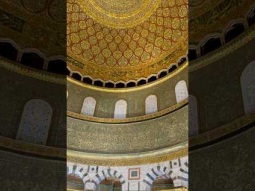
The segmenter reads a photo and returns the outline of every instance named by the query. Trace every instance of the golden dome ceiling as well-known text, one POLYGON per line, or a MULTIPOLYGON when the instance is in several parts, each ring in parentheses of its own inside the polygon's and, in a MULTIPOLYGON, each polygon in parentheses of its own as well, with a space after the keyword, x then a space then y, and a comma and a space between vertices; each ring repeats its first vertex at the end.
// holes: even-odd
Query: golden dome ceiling
POLYGON ((68 0, 68 22, 67 26, 68 58, 68 65, 71 70, 79 72, 84 76, 88 76, 94 79, 100 79, 104 81, 123 81, 136 80, 149 77, 152 74, 157 74, 164 69, 168 69, 170 65, 177 63, 179 59, 187 54, 187 30, 188 26, 187 11, 187 0, 68 0))
POLYGON ((76 0, 79 4, 81 8, 85 11, 87 15, 95 20, 101 24, 114 28, 123 28, 134 27, 144 21, 148 19, 155 11, 161 2, 161 0, 117 0, 119 1, 113 0, 76 0))

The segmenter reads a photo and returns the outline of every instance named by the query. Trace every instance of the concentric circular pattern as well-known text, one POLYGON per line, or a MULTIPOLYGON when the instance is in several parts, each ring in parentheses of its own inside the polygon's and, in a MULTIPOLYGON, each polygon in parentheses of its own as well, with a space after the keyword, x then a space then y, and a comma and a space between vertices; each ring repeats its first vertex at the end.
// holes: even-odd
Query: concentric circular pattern
POLYGON ((187 0, 175 0, 177 1, 162 0, 159 6, 148 19, 132 28, 120 29, 108 27, 101 24, 86 14, 79 4, 77 0, 68 0, 68 22, 67 27, 68 41, 68 53, 70 57, 75 60, 75 63, 70 61, 69 66, 73 71, 77 71, 84 75, 88 75, 95 79, 121 81, 136 80, 143 77, 148 77, 149 75, 157 73, 161 70, 167 68, 170 64, 175 62, 182 56, 186 54, 187 50, 186 40, 187 38, 187 0))
POLYGON ((132 27, 148 19, 154 12, 159 5, 162 0, 117 0, 119 1, 113 0, 76 0, 81 7, 86 13, 89 16, 103 25, 114 28, 123 28, 132 27))

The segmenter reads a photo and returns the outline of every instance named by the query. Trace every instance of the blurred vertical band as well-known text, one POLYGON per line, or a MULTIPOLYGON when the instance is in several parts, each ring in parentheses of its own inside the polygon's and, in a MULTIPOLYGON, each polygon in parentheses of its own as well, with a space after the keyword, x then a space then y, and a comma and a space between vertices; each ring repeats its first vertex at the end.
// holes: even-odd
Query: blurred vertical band
POLYGON ((11 190, 59 191, 66 190, 66 76, 66 4, 65 0, 39 0, 35 1, 25 0, 1 0, 0 3, 0 170, 0 190, 6 191, 11 190))
POLYGON ((255 170, 254 160, 255 156, 255 146, 254 142, 255 130, 255 57, 254 49, 255 47, 255 6, 254 1, 244 0, 189 0, 189 7, 189 103, 189 128, 190 132, 189 145, 189 189, 192 191, 227 191, 240 190, 245 191, 254 190, 255 184, 253 179, 255 170))

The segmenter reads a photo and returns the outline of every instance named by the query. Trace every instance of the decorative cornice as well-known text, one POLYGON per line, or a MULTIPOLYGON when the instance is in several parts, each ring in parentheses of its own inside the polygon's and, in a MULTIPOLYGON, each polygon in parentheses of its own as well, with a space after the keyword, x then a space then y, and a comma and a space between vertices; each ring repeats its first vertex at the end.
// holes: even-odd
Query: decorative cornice
MULTIPOLYGON (((149 78, 150 76, 159 74, 162 70, 167 70, 173 65, 178 63, 182 57, 186 57, 188 49, 188 39, 186 36, 181 38, 180 42, 178 42, 174 49, 171 53, 167 52, 163 57, 157 58, 154 62, 150 63, 146 63, 135 66, 122 68, 114 67, 106 67, 102 68, 102 67, 92 63, 88 63, 81 57, 74 55, 68 48, 67 52, 68 56, 67 63, 68 66, 72 72, 78 72, 84 76, 88 76, 92 79, 96 80, 100 80, 104 82, 110 81, 119 82, 121 81, 126 83, 130 81, 139 81, 140 79, 149 78)), ((179 66, 176 71, 180 70, 179 66)))
MULTIPOLYGON (((174 147, 160 150, 148 152, 135 154, 123 154, 119 155, 113 154, 102 154, 88 153, 69 150, 67 151, 68 161, 79 162, 88 164, 121 166, 128 165, 135 165, 142 164, 159 162, 176 159, 187 155, 187 143, 185 143, 174 147)), ((61 158, 65 159, 66 155, 66 149, 33 144, 12 139, 0 136, 0 147, 6 148, 12 150, 37 155, 38 157, 42 156, 44 157, 61 158)), ((229 134, 238 130, 255 121, 255 114, 251 115, 246 115, 239 118, 230 123, 217 128, 206 132, 194 137, 191 137, 189 143, 191 147, 197 146, 214 140, 229 134)))
POLYGON ((170 148, 167 148, 159 150, 147 152, 134 154, 108 154, 88 153, 75 151, 71 150, 67 150, 67 160, 70 162, 82 163, 88 165, 112 166, 131 166, 147 164, 154 163, 162 162, 176 159, 187 156, 188 154, 188 143, 186 142, 181 144, 170 148))
POLYGON ((69 77, 67 77, 67 81, 71 83, 75 84, 88 89, 105 92, 114 93, 132 92, 140 90, 144 90, 145 89, 150 88, 157 85, 162 83, 168 80, 182 72, 184 72, 188 67, 188 62, 186 61, 183 65, 179 67, 179 69, 172 73, 168 75, 167 76, 155 81, 144 85, 128 88, 124 88, 118 89, 120 88, 115 89, 111 88, 100 87, 87 84, 81 82, 73 79, 69 77))
MULTIPOLYGON (((102 154, 79 152, 75 151, 67 150, 68 160, 70 162, 77 162, 87 164, 91 164, 109 166, 118 166, 133 165, 153 163, 167 161, 183 157, 188 155, 187 144, 186 142, 171 148, 162 149, 160 150, 142 153, 134 154, 123 154, 119 155, 113 154, 102 154)), ((16 140, 0 136, 0 147, 6 148, 15 151, 19 151, 25 153, 36 155, 40 157, 59 158, 66 159, 66 149, 60 148, 51 147, 42 145, 37 145, 16 140)))
POLYGON ((85 115, 77 113, 71 111, 67 111, 67 116, 78 119, 82 120, 95 122, 102 123, 115 123, 117 124, 122 123, 126 123, 142 121, 153 119, 159 117, 173 112, 183 107, 188 104, 188 99, 186 99, 179 103, 177 103, 177 104, 162 110, 152 114, 148 114, 146 115, 133 117, 121 119, 107 118, 102 118, 90 116, 85 115))

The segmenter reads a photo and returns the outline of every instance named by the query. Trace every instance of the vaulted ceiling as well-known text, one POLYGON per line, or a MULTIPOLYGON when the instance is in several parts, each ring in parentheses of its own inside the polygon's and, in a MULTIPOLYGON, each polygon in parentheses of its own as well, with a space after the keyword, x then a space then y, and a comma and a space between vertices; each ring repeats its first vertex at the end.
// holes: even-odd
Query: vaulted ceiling
POLYGON ((142 78, 146 78, 153 74, 157 74, 164 69, 168 69, 172 64, 177 63, 179 58, 187 54, 187 36, 188 24, 187 13, 188 7, 187 0, 172 1, 167 0, 75 0, 68 0, 67 13, 67 31, 68 53, 68 65, 71 70, 78 72, 84 76, 88 76, 94 79, 117 81, 122 81, 137 80, 142 78))

